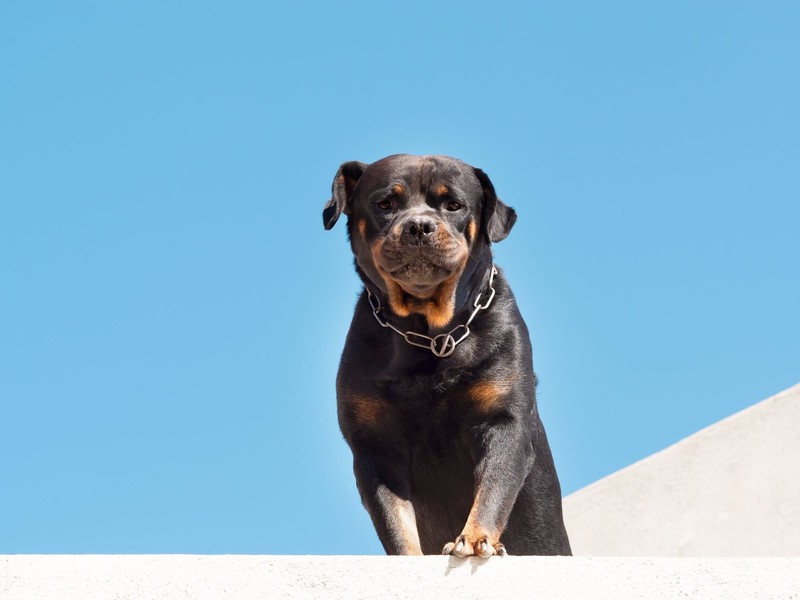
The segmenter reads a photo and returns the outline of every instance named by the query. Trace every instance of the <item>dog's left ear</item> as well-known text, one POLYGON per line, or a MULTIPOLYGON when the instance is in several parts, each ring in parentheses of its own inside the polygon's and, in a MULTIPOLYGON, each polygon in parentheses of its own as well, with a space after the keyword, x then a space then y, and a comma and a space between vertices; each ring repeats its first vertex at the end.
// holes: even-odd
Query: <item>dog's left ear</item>
POLYGON ((335 224, 342 213, 349 214, 349 202, 355 188, 364 170, 369 165, 356 161, 350 161, 342 164, 337 172, 332 185, 332 198, 324 205, 322 216, 325 229, 330 230, 335 224))
POLYGON ((484 199, 482 215, 485 233, 489 243, 501 241, 506 238, 517 219, 516 212, 500 200, 495 193, 494 187, 490 179, 481 169, 473 168, 476 176, 482 187, 484 199))

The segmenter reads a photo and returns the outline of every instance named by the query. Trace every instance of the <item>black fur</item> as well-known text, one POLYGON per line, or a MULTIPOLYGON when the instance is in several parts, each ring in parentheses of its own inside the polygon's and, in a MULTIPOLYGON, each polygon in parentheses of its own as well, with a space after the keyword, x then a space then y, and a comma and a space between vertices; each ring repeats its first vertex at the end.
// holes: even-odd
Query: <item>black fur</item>
MULTIPOLYGON (((436 357, 430 350, 413 346, 375 319, 365 289, 358 300, 336 380, 340 428, 353 453, 357 486, 384 548, 390 554, 445 553, 461 556, 503 554, 571 554, 563 522, 560 487, 545 433, 537 411, 531 349, 527 329, 502 271, 494 279, 495 297, 488 309, 480 311, 470 325, 470 333, 448 358, 436 357)), ((382 304, 381 316, 397 328, 434 336, 467 322, 478 294, 485 303, 492 260, 491 243, 503 240, 514 225, 517 213, 497 198, 492 183, 483 172, 453 158, 395 155, 368 165, 356 162, 344 163, 334 179, 333 195, 323 211, 324 226, 330 230, 342 212, 348 216, 348 230, 357 270, 365 285, 382 304)))

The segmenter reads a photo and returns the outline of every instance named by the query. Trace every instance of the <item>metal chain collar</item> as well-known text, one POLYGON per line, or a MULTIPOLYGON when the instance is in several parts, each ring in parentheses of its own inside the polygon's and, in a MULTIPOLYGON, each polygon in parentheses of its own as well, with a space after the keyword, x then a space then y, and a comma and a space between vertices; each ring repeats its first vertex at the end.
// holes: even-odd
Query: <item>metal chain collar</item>
POLYGON ((487 309, 493 301, 496 292, 493 286, 493 280, 497 272, 496 266, 492 265, 489 277, 488 286, 489 297, 484 304, 480 303, 483 292, 479 293, 474 302, 474 309, 466 322, 455 327, 448 332, 439 334, 433 337, 423 334, 410 331, 402 331, 390 323, 378 313, 383 309, 379 299, 373 295, 367 287, 368 299, 373 311, 373 316, 382 327, 389 328, 404 338, 408 344, 419 347, 428 349, 436 356, 442 358, 452 355, 457 345, 463 341, 471 332, 469 327, 479 311, 487 309), (452 335, 460 329, 464 330, 463 334, 457 339, 452 335))

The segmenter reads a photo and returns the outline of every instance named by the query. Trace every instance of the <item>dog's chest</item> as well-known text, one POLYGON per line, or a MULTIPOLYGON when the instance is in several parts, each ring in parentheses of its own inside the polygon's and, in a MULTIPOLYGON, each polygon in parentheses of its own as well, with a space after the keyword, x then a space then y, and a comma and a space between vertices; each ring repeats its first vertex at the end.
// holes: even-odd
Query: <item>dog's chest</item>
POLYGON ((464 374, 457 370, 451 370, 442 373, 420 374, 400 378, 383 383, 383 393, 391 407, 392 415, 398 426, 397 433, 402 436, 405 443, 413 452, 421 452, 431 461, 446 460, 448 455, 462 452, 466 433, 469 428, 471 407, 465 391, 464 374))

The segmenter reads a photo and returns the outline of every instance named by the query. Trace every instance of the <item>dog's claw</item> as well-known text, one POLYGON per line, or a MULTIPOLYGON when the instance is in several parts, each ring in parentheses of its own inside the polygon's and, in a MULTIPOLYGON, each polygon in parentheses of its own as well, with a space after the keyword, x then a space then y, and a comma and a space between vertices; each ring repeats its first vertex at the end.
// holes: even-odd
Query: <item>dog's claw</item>
POLYGON ((465 536, 461 535, 458 539, 454 550, 454 554, 458 557, 463 558, 469 556, 473 554, 473 549, 471 544, 466 540, 465 536))
POLYGON ((442 555, 452 555, 460 558, 464 558, 470 556, 476 556, 482 558, 488 558, 494 555, 504 556, 507 555, 506 549, 502 543, 491 544, 487 537, 482 537, 472 543, 465 535, 461 535, 453 542, 448 542, 443 548, 442 555))
POLYGON ((478 546, 478 550, 477 554, 483 558, 488 558, 494 554, 494 548, 490 545, 488 543, 485 538, 479 542, 478 546))

